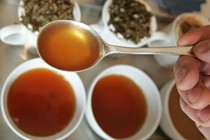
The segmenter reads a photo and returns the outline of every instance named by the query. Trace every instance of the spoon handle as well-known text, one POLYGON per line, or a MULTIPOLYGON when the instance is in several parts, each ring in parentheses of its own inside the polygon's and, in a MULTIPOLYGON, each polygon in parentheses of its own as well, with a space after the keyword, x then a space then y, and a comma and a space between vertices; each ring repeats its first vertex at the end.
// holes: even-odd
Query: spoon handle
POLYGON ((141 54, 150 55, 157 54, 161 55, 165 54, 172 55, 185 55, 194 56, 194 54, 192 52, 192 47, 194 46, 178 46, 162 47, 153 47, 145 48, 147 47, 137 48, 124 47, 114 46, 109 46, 110 50, 109 52, 112 53, 117 53, 134 54, 141 54))

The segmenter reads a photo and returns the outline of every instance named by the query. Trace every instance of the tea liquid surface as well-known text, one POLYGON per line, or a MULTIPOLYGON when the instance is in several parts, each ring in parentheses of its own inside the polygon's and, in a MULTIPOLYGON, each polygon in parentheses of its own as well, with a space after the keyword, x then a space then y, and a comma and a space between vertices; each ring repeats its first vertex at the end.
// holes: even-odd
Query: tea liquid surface
POLYGON ((94 37, 92 34, 82 30, 78 27, 73 27, 67 23, 58 23, 55 25, 47 27, 47 31, 45 30, 43 31, 38 39, 38 46, 39 52, 42 57, 46 62, 54 67, 64 70, 73 71, 75 71, 87 68, 93 64, 99 57, 100 52, 99 43, 94 37))
POLYGON ((124 76, 116 75, 111 75, 105 77, 98 81, 94 89, 92 99, 92 107, 94 116, 97 122, 102 129, 109 135, 115 138, 125 138, 130 136, 136 133, 142 126, 145 120, 147 113, 147 106, 145 98, 140 88, 130 79, 124 76))
POLYGON ((54 134, 64 129, 68 125, 72 118, 74 114, 75 110, 75 99, 74 92, 72 88, 66 80, 61 76, 52 71, 45 69, 35 69, 26 72, 17 78, 11 86, 9 90, 7 104, 8 102, 8 110, 11 117, 16 126, 23 131, 29 134, 36 136, 49 136, 54 134))
POLYGON ((179 99, 180 97, 178 92, 176 88, 176 86, 174 86, 170 95, 169 100, 169 110, 170 116, 175 127, 182 136, 188 140, 201 140, 205 139, 204 137, 198 129, 193 121, 182 111, 179 103, 179 99))

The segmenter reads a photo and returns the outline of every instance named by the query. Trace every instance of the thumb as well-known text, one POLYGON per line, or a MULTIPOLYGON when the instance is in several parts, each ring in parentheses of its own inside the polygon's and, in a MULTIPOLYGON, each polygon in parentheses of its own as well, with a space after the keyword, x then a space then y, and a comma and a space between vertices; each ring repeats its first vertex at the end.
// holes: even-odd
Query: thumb
POLYGON ((208 26, 204 26, 193 30, 191 30, 188 32, 182 35, 179 39, 177 43, 179 45, 185 46, 186 45, 193 45, 200 41, 209 39, 210 37, 210 25, 206 25, 208 26))

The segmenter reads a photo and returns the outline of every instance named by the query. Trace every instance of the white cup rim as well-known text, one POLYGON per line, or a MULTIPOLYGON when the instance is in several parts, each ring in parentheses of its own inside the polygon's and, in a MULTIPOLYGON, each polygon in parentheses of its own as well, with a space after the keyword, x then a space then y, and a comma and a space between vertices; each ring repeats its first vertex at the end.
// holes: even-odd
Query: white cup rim
POLYGON ((162 109, 163 109, 162 113, 162 117, 160 123, 160 128, 162 129, 164 133, 172 139, 177 140, 187 140, 187 138, 181 134, 174 124, 173 120, 172 120, 170 113, 169 106, 170 94, 173 92, 170 92, 174 89, 172 88, 176 88, 176 84, 174 79, 173 79, 169 81, 168 81, 161 89, 160 93, 162 101, 162 109))
POLYGON ((77 74, 73 72, 67 72, 59 70, 56 69, 48 65, 42 60, 39 58, 35 58, 22 63, 11 72, 5 81, 2 88, 1 95, 1 109, 3 116, 4 119, 6 123, 13 132, 21 138, 28 140, 31 139, 41 139, 45 140, 58 139, 63 139, 67 137, 74 132, 82 121, 83 118, 85 113, 86 99, 86 95, 84 86, 81 80, 77 74), (6 101, 8 92, 7 91, 12 82, 18 77, 25 72, 29 70, 35 69, 37 68, 46 68, 46 69, 54 71, 65 78, 69 83, 71 83, 71 86, 74 91, 74 93, 77 92, 76 97, 75 95, 76 105, 75 112, 73 117, 69 124, 62 130, 59 132, 53 135, 45 137, 34 136, 26 133, 18 128, 14 123, 9 116, 9 114, 6 105, 6 101), (72 83, 72 81, 67 80, 71 79, 64 76, 67 75, 73 79, 75 83, 72 83), (77 89, 77 88, 79 88, 80 93, 77 89))
POLYGON ((162 117, 160 123, 160 127, 166 135, 170 137, 171 139, 180 140, 184 140, 188 139, 184 137, 179 131, 174 124, 172 118, 170 117, 169 102, 170 95, 173 88, 175 88, 176 84, 175 85, 175 80, 173 79, 169 81, 162 87, 160 93, 161 91, 162 106, 163 110, 162 113, 162 117))
POLYGON ((164 117, 168 120, 163 120, 163 118, 161 118, 161 122, 160 125, 162 128, 163 129, 164 129, 162 125, 162 121, 166 121, 169 123, 166 123, 170 126, 168 126, 171 130, 172 128, 172 130, 174 134, 173 135, 167 134, 172 138, 173 138, 181 140, 185 140, 185 139, 178 131, 175 127, 173 123, 171 117, 170 119, 169 108, 168 103, 170 95, 172 89, 175 85, 175 81, 173 80, 170 81, 161 89, 161 96, 163 97, 162 100, 163 104, 161 105, 163 105, 162 110, 163 108, 163 112, 162 116, 166 116, 164 117), (164 89, 165 90, 167 91, 162 91, 164 90, 163 89, 164 88, 168 88, 166 89, 164 89), (165 94, 163 93, 164 92, 165 92, 165 94))
POLYGON ((201 23, 203 27, 204 26, 210 24, 210 21, 208 19, 197 13, 184 13, 182 14, 181 14, 175 18, 175 19, 172 23, 172 33, 174 42, 176 42, 179 38, 180 37, 179 34, 178 27, 179 29, 180 25, 185 18, 191 18, 191 17, 195 19, 201 23))
MULTIPOLYGON (((76 21, 80 21, 81 19, 81 12, 78 2, 75 0, 70 0, 70 3, 71 1, 74 5, 73 13, 74 17, 75 22, 76 21)), ((18 5, 18 17, 20 21, 21 19, 21 15, 25 13, 24 9, 23 8, 23 4, 24 4, 23 0, 20 0, 19 4, 18 5)))
MULTIPOLYGON (((145 45, 153 40, 157 39, 156 38, 156 34, 155 33, 157 30, 157 25, 156 16, 154 15, 152 15, 150 25, 150 29, 151 27, 150 31, 151 35, 150 37, 143 37, 140 41, 140 42, 136 44, 137 43, 132 42, 131 40, 127 40, 123 38, 119 38, 116 34, 112 32, 108 26, 108 21, 110 17, 109 14, 108 10, 109 6, 112 2, 112 0, 107 0, 104 5, 102 9, 102 21, 104 28, 105 32, 109 33, 113 38, 114 36, 115 40, 116 40, 120 43, 129 47, 141 47, 145 45)), ((149 12, 152 12, 151 7, 148 3, 143 0, 135 0, 138 2, 144 5, 149 12)))
MULTIPOLYGON (((3 27, 0 31, 0 37, 1 41, 9 45, 16 46, 29 45, 34 48, 36 48, 36 44, 35 44, 37 36, 38 36, 38 31, 34 32, 33 32, 26 27, 26 26, 21 23, 19 24, 10 25, 3 27), (10 38, 11 38, 12 36, 12 39, 7 39, 10 38)), ((81 13, 80 8, 77 2, 78 1, 72 0, 70 1, 73 2, 74 6, 73 13, 75 19, 73 20, 77 21, 80 21, 81 19, 81 13)), ((21 20, 21 15, 24 14, 23 4, 23 0, 20 0, 18 6, 18 16, 20 22, 21 20)))
MULTIPOLYGON (((145 78, 144 79, 145 81, 143 82, 148 82, 149 85, 150 83, 150 88, 152 89, 156 104, 155 105, 155 112, 156 110, 155 118, 152 118, 152 126, 149 122, 149 118, 151 117, 151 114, 147 114, 146 120, 145 121, 141 129, 137 133, 130 137, 126 138, 127 139, 129 140, 134 139, 139 139, 139 137, 138 136, 140 131, 144 131, 147 130, 147 132, 142 132, 144 133, 140 135, 143 135, 140 139, 147 139, 154 133, 158 126, 161 118, 161 114, 162 110, 161 100, 159 94, 159 92, 155 84, 146 73, 135 67, 128 65, 116 65, 108 68, 103 71, 98 75, 96 77, 93 81, 90 87, 88 92, 87 107, 86 113, 85 115, 88 123, 94 132, 104 139, 115 139, 107 134, 100 128, 95 119, 91 106, 92 91, 94 88, 94 87, 98 80, 106 76, 111 75, 115 75, 113 74, 126 76, 129 78, 130 78, 135 81, 135 80, 130 77, 129 74, 128 75, 124 74, 123 70, 124 71, 130 71, 129 73, 135 73, 136 76, 137 72, 140 76, 137 77, 145 78), (120 70, 123 73, 119 73, 120 70), (149 126, 150 124, 151 126, 151 127, 149 126)), ((149 108, 149 104, 147 103, 148 108, 149 108)), ((143 87, 141 87, 142 89, 143 91, 143 87)), ((149 97, 144 97, 147 98, 149 97)))

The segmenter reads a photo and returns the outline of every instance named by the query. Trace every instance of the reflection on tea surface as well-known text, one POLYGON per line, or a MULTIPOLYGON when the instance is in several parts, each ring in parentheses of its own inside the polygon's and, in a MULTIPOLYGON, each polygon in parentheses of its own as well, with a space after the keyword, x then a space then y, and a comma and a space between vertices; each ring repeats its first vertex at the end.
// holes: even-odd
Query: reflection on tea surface
POLYGON ((109 135, 115 138, 125 138, 131 136, 141 129, 145 120, 147 113, 147 106, 145 98, 140 88, 130 79, 124 76, 116 75, 111 75, 103 78, 99 80, 95 87, 93 91, 92 100, 92 107, 94 116, 97 122, 102 129, 109 135))
POLYGON ((48 64, 59 69, 71 71, 75 71, 85 69, 93 65, 98 59, 100 55, 100 42, 96 39, 94 35, 89 32, 78 26, 73 26, 67 22, 57 21, 59 22, 46 26, 46 28, 45 29, 41 31, 38 40, 38 49, 41 56, 48 64))

